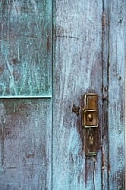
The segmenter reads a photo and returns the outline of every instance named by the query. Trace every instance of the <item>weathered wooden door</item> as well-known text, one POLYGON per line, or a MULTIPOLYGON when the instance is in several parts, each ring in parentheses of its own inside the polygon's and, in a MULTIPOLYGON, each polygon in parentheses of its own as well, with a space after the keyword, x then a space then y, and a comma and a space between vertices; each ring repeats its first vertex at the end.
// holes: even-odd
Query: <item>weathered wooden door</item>
POLYGON ((86 1, 82 0, 62 1, 56 0, 55 9, 56 24, 55 33, 54 75, 54 101, 53 103, 54 107, 53 122, 54 120, 53 131, 53 189, 58 190, 120 190, 124 190, 124 70, 126 54, 126 19, 125 14, 126 4, 126 0, 95 1, 90 0, 86 1), (83 135, 84 137, 81 121, 81 113, 78 117, 71 111, 74 104, 82 109, 82 96, 88 92, 94 92, 98 94, 99 98, 99 128, 98 149, 97 157, 85 158, 83 135))
POLYGON ((68 1, 64 0, 57 0, 53 1, 49 0, 5 0, 0 2, 0 105, 0 190, 83 190, 124 190, 124 73, 126 40, 125 36, 126 22, 125 14, 126 0, 95 1, 73 0, 68 1), (89 92, 94 92, 98 94, 99 99, 98 106, 99 106, 98 147, 97 156, 91 157, 85 157, 85 134, 81 122, 82 98, 84 94, 89 92), (80 107, 80 115, 77 117, 72 111, 73 104, 80 107))

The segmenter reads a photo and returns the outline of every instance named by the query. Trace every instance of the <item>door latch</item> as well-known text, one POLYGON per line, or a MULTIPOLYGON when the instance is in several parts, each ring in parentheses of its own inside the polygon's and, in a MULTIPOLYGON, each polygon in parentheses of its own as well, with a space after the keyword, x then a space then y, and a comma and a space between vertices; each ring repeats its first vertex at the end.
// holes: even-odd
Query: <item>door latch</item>
POLYGON ((84 101, 84 105, 85 105, 83 109, 82 110, 82 127, 84 127, 84 131, 85 137, 84 139, 85 143, 85 155, 88 156, 93 156, 97 155, 98 136, 98 95, 94 93, 86 93, 83 100, 84 101))
POLYGON ((84 103, 85 107, 82 110, 83 114, 82 115, 82 126, 86 127, 84 128, 98 127, 98 95, 94 93, 87 93, 89 94, 85 94, 84 99, 84 103))
MULTIPOLYGON (((82 125, 84 132, 84 139, 85 155, 88 156, 93 156, 97 155, 98 145, 98 95, 95 93, 86 93, 83 98, 84 108, 82 108, 82 125)), ((78 116, 79 114, 79 110, 80 108, 73 105, 72 111, 78 116)))

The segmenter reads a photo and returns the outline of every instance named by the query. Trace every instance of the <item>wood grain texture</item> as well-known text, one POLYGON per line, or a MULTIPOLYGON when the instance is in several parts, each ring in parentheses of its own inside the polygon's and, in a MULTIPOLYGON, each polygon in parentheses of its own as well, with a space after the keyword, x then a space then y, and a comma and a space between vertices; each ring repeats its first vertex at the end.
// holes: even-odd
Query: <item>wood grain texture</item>
POLYGON ((102 161, 102 190, 109 190, 109 185, 108 172, 109 164, 108 159, 109 151, 109 147, 108 142, 109 144, 108 131, 108 127, 109 129, 108 122, 108 98, 109 80, 108 82, 109 73, 108 71, 109 65, 108 61, 109 57, 109 0, 104 0, 103 3, 103 7, 102 24, 102 54, 103 72, 103 88, 102 90, 103 94, 102 111, 103 109, 102 124, 102 161))
POLYGON ((85 92, 96 92, 99 96, 99 128, 101 128, 102 102, 101 104, 102 94, 102 30, 102 1, 84 1, 80 0, 76 1, 56 0, 54 7, 56 22, 54 30, 55 43, 54 54, 54 72, 53 79, 54 77, 53 85, 54 89, 53 130, 53 190, 62 190, 66 189, 73 190, 101 190, 101 148, 98 152, 97 158, 85 159, 84 150, 83 151, 84 144, 82 137, 83 130, 81 124, 81 116, 78 117, 72 113, 72 109, 73 103, 77 105, 81 106, 81 99, 85 92))
POLYGON ((124 134, 124 77, 125 75, 124 70, 126 63, 126 16, 125 12, 126 6, 126 1, 124 0, 120 0, 116 1, 112 0, 109 2, 110 18, 109 17, 110 21, 109 44, 109 161, 110 165, 109 172, 109 178, 110 190, 114 190, 116 189, 120 190, 124 189, 124 134))
POLYGON ((22 100, 17 99, 13 99, 7 100, 4 99, 0 101, 0 111, 1 109, 0 116, 0 190, 15 190, 13 189, 20 190, 51 190, 51 100, 33 99, 35 100, 29 99, 22 100))
POLYGON ((29 1, 21 0, 23 1, 18 0, 14 1, 5 0, 0 2, 0 63, 0 96, 33 96, 47 95, 51 94, 51 75, 52 45, 52 4, 51 0, 27 0, 29 1))
MULTIPOLYGON (((126 158, 126 77, 125 77, 125 158, 126 158)), ((126 182, 126 169, 125 169, 125 182, 126 182)), ((126 76, 126 69, 125 69, 125 76, 126 76)), ((126 168, 126 161, 125 161, 125 168, 126 168)), ((125 183, 125 189, 126 189, 126 183, 125 183)), ((125 67, 126 68, 126 67, 125 67)))

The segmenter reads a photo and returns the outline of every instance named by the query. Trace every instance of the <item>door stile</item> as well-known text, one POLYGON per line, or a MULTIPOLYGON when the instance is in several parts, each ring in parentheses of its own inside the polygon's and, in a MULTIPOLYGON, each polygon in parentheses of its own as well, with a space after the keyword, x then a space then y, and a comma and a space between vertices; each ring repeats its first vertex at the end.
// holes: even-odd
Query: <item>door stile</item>
POLYGON ((116 190, 116 189, 120 190, 124 189, 124 165, 125 161, 124 150, 124 97, 125 99, 124 92, 124 82, 125 74, 124 72, 126 56, 126 15, 125 17, 126 0, 122 0, 118 1, 111 0, 109 3, 110 16, 109 17, 110 22, 109 37, 109 95, 108 114, 109 132, 108 130, 109 142, 109 161, 110 165, 109 176, 109 189, 112 190, 116 190))

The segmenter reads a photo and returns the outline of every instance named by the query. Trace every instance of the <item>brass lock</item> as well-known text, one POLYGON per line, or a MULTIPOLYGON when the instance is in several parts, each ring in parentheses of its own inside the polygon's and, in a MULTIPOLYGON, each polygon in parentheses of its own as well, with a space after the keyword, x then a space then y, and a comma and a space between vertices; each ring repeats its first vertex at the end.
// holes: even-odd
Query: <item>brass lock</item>
MULTIPOLYGON (((85 94, 85 95, 83 99, 84 107, 83 109, 82 107, 82 125, 84 132, 84 137, 85 155, 88 156, 93 156, 97 155, 98 133, 98 95, 94 93, 89 93, 85 94)), ((72 111, 73 111, 78 117, 80 108, 73 105, 72 111)))
POLYGON ((94 127, 98 127, 98 95, 93 93, 87 93, 89 94, 85 94, 84 98, 84 102, 85 106, 82 110, 82 126, 84 126, 86 128, 94 127))
POLYGON ((98 132, 98 95, 94 93, 87 93, 89 94, 85 94, 84 99, 84 104, 85 106, 83 110, 82 108, 82 127, 84 127, 85 141, 85 155, 88 156, 93 156, 97 155, 97 150, 98 132))

